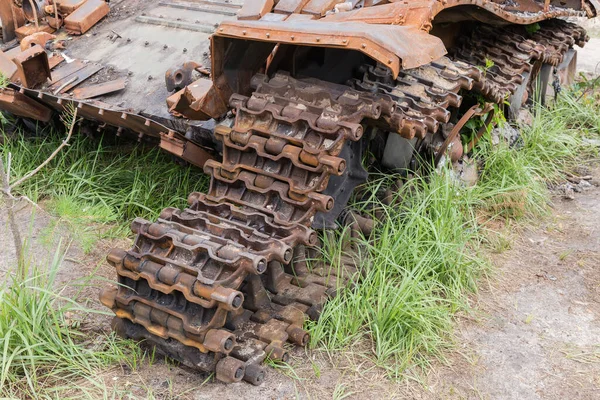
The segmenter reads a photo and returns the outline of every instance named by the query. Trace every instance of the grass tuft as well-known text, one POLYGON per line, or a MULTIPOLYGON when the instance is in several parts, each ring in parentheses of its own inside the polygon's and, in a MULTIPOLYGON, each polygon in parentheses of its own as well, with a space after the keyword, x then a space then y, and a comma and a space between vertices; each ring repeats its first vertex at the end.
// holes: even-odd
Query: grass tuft
POLYGON ((4 281, 0 287, 0 397, 15 398, 80 398, 84 396, 94 398, 100 393, 106 393, 107 388, 100 377, 102 372, 117 362, 135 366, 142 357, 139 348, 131 343, 117 338, 112 334, 105 337, 91 336, 80 331, 77 315, 88 315, 93 312, 58 294, 62 289, 55 289, 56 277, 63 258, 58 250, 49 266, 42 268, 28 264, 27 278, 21 281, 4 281))
POLYGON ((420 365, 428 361, 419 354, 445 347, 447 339, 443 333, 451 330, 451 312, 463 307, 463 289, 475 290, 475 280, 486 264, 476 251, 479 238, 474 215, 466 210, 470 194, 467 189, 457 186, 450 173, 432 175, 431 179, 415 178, 397 194, 406 200, 394 206, 374 205, 384 210, 385 215, 373 234, 374 240, 361 240, 367 262, 361 261, 366 266, 359 284, 347 290, 327 304, 319 322, 311 327, 312 345, 323 345, 330 349, 342 349, 353 345, 367 338, 376 364, 389 368, 395 376, 410 365, 420 365))
MULTIPOLYGON (((549 108, 533 107, 533 125, 522 127, 521 146, 513 147, 503 141, 493 147, 490 136, 481 141, 473 156, 480 164, 479 181, 474 187, 465 187, 455 179, 450 168, 425 178, 415 178, 403 186, 397 194, 401 202, 390 206, 379 203, 374 194, 399 177, 388 177, 371 182, 369 204, 354 204, 359 209, 379 208, 384 214, 370 239, 360 239, 360 247, 364 249, 359 265, 365 266, 357 278, 357 282, 326 304, 319 321, 309 323, 312 347, 323 347, 329 350, 350 350, 365 354, 395 378, 405 376, 407 369, 427 366, 432 357, 443 357, 442 350, 451 344, 452 320, 458 310, 468 310, 468 296, 476 291, 478 278, 489 266, 485 253, 511 247, 504 235, 495 238, 488 226, 491 221, 507 221, 540 217, 547 213, 550 200, 549 185, 564 181, 565 173, 575 171, 586 160, 597 159, 598 149, 589 143, 600 138, 600 103, 585 96, 578 100, 580 93, 565 93, 549 108)), ((323 258, 331 260, 331 246, 327 246, 323 258)))
MULTIPOLYGON (((182 167, 174 163, 169 156, 157 149, 150 149, 125 143, 111 144, 106 139, 93 140, 77 134, 73 139, 71 145, 65 148, 41 171, 15 190, 16 194, 25 195, 37 202, 46 202, 45 207, 51 212, 69 223, 77 236, 83 238, 84 246, 88 251, 98 237, 122 237, 129 234, 128 223, 136 217, 155 219, 163 208, 170 206, 184 207, 189 193, 207 188, 208 177, 195 167, 182 167)), ((12 152, 11 178, 16 180, 42 163, 60 143, 63 138, 56 133, 42 138, 15 138, 0 146, 2 157, 12 152)))

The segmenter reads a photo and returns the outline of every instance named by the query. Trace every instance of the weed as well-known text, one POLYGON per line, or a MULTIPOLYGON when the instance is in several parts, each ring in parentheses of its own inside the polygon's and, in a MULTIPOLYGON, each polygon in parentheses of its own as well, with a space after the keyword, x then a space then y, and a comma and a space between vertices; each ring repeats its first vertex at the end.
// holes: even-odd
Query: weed
POLYGON ((278 360, 275 360, 271 358, 267 357, 264 362, 264 364, 280 372, 284 375, 296 381, 301 381, 305 379, 300 377, 294 368, 290 363, 278 360))
MULTIPOLYGON (((493 147, 488 133, 472 155, 480 164, 480 179, 474 187, 466 188, 455 181, 446 169, 427 178, 415 178, 404 185, 396 195, 401 203, 390 206, 379 203, 375 194, 399 177, 387 177, 371 182, 368 199, 352 206, 363 211, 375 208, 383 211, 384 217, 380 219, 371 238, 358 240, 365 251, 361 256, 360 280, 326 304, 318 323, 310 322, 311 346, 321 346, 330 350, 369 348, 371 353, 367 355, 394 377, 400 377, 408 367, 428 365, 431 356, 442 356, 441 350, 450 344, 453 316, 456 311, 468 309, 467 295, 475 291, 478 276, 487 269, 488 263, 482 252, 490 246, 500 251, 510 246, 505 237, 489 240, 495 234, 486 228, 491 220, 506 220, 544 216, 548 212, 549 194, 547 184, 563 180, 565 171, 576 169, 583 159, 597 156, 597 151, 583 139, 600 139, 600 107, 597 102, 576 101, 577 93, 565 93, 549 110, 535 106, 533 125, 522 129, 522 146, 518 149, 503 142, 493 147)), ((331 246, 326 247, 325 260, 331 259, 331 246)))
POLYGON ((377 203, 386 213, 382 223, 377 226, 372 243, 363 239, 360 246, 367 250, 361 265, 369 265, 362 272, 364 276, 360 283, 329 302, 322 314, 319 323, 311 326, 312 346, 320 343, 329 348, 337 349, 349 346, 367 337, 372 343, 373 352, 377 363, 386 366, 393 365, 396 373, 412 363, 426 361, 417 356, 424 351, 442 347, 446 340, 444 332, 448 332, 451 322, 450 311, 460 307, 462 289, 466 287, 475 288, 474 280, 485 264, 475 253, 469 250, 478 239, 474 216, 455 205, 468 204, 469 191, 458 187, 449 174, 433 175, 430 180, 415 178, 410 185, 405 185, 399 195, 410 199, 392 208, 377 203), (404 192, 413 192, 410 197, 404 192))
POLYGON ((138 363, 142 356, 138 347, 129 342, 118 339, 112 335, 94 340, 79 331, 72 315, 93 312, 68 299, 59 296, 54 288, 57 273, 63 258, 59 249, 47 269, 43 269, 31 264, 26 264, 27 271, 26 280, 10 282, 6 280, 0 287, 0 397, 19 398, 45 398, 92 397, 106 390, 104 384, 99 376, 99 372, 115 363, 138 363))
POLYGON ((564 251, 559 254, 559 260, 562 261, 566 260, 570 254, 571 255, 574 251, 575 250, 569 249, 564 251))
POLYGON ((583 348, 578 347, 573 345, 571 345, 560 351, 561 351, 567 359, 586 364, 600 363, 600 345, 594 345, 589 347, 583 348))
MULTIPOLYGON (((153 220, 165 206, 184 206, 188 193, 205 189, 209 178, 195 167, 184 168, 173 163, 170 157, 156 149, 150 150, 126 144, 108 144, 104 138, 96 141, 78 135, 48 166, 18 188, 19 192, 38 202, 47 200, 46 208, 54 214, 68 222, 76 236, 83 238, 84 247, 89 250, 98 237, 121 237, 128 234, 128 224, 135 216, 153 220)), ((1 155, 12 153, 12 177, 17 179, 36 167, 57 147, 61 140, 60 135, 51 135, 43 138, 16 138, 0 146, 1 155)))
POLYGON ((349 391, 347 391, 347 385, 343 383, 338 383, 340 384, 337 384, 334 390, 332 397, 335 400, 341 400, 351 396, 356 393, 349 391))
POLYGON ((3 89, 7 87, 10 82, 10 80, 2 73, 0 73, 0 89, 3 89))

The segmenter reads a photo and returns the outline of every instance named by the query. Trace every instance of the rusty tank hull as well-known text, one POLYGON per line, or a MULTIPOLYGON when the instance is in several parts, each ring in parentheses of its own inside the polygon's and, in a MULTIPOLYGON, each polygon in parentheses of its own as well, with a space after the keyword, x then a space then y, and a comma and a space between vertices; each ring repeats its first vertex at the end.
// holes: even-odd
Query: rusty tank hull
POLYGON ((304 322, 318 319, 325 302, 362 275, 351 240, 345 243, 346 255, 328 264, 317 257, 321 234, 346 225, 351 236, 369 235, 376 220, 346 207, 353 190, 368 179, 369 168, 361 163, 368 150, 378 170, 399 171, 414 168, 419 153, 436 163, 461 161, 493 121, 493 112, 505 112, 509 118, 533 97, 544 100, 546 88, 570 83, 576 60, 575 46, 583 46, 588 39, 584 29, 565 19, 577 17, 595 18, 600 7, 597 1, 547 1, 427 0, 423 1, 351 0, 197 0, 179 1, 25 0, 19 5, 11 1, 0 2, 3 47, 0 70, 11 82, 0 91, 0 109, 25 119, 49 123, 72 103, 77 109, 82 131, 107 132, 149 142, 200 168, 212 177, 208 193, 190 193, 187 209, 165 208, 157 221, 134 220, 132 229, 136 236, 132 249, 113 249, 106 259, 115 269, 119 285, 104 289, 99 300, 114 312, 113 328, 123 336, 144 341, 166 355, 226 382, 263 383, 265 359, 287 360, 286 342, 304 347, 310 338, 304 322), (470 143, 461 144, 460 133, 470 119, 485 117, 486 122, 470 143))

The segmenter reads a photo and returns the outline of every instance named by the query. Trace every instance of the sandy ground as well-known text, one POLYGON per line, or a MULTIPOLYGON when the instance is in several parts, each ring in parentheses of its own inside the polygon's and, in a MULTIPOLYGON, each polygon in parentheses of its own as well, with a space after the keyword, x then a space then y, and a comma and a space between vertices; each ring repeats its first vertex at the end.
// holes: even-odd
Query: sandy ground
POLYGON ((595 18, 591 20, 576 21, 587 30, 591 40, 582 48, 577 47, 578 55, 578 70, 592 74, 596 76, 600 74, 600 18, 595 18))
POLYGON ((581 71, 587 72, 594 75, 600 75, 600 37, 591 37, 589 42, 582 48, 577 48, 578 54, 578 70, 581 71))

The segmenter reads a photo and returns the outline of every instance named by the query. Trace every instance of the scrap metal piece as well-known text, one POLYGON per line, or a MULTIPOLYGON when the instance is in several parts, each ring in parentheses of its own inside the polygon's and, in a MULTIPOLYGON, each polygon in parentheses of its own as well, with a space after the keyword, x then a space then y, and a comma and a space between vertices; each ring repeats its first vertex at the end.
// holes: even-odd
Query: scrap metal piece
POLYGON ((246 1, 240 10, 238 11, 237 16, 239 20, 258 20, 273 9, 275 2, 274 0, 255 0, 251 1, 246 1))
POLYGON ((207 120, 211 118, 217 118, 223 115, 227 112, 227 103, 222 99, 213 82, 209 79, 201 78, 186 87, 168 98, 167 102, 170 112, 185 116, 187 118, 198 120, 207 120))
POLYGON ((37 28, 34 24, 29 24, 21 26, 15 30, 15 34, 18 40, 22 40, 26 37, 39 32, 54 33, 56 30, 47 23, 39 22, 37 28))
POLYGON ((126 85, 126 79, 122 78, 113 81, 101 83, 83 88, 74 89, 73 94, 74 98, 79 99, 87 99, 100 96, 107 94, 116 92, 124 89, 126 85))
POLYGON ((56 94, 60 93, 64 93, 68 91, 74 87, 80 84, 104 68, 100 64, 89 63, 82 68, 76 72, 57 82, 51 85, 49 89, 54 91, 56 94))
POLYGON ((54 16, 48 16, 47 15, 46 20, 50 27, 57 30, 62 27, 64 22, 63 18, 59 15, 58 18, 54 16))
POLYGON ((7 78, 12 82, 20 81, 20 75, 18 74, 18 70, 17 65, 13 62, 12 58, 5 53, 0 51, 0 72, 3 76, 7 78))
POLYGON ((175 138, 173 134, 163 134, 161 136, 160 147, 165 150, 201 168, 203 168, 207 161, 213 159, 215 157, 197 145, 189 141, 185 141, 175 138))
POLYGON ((66 30, 70 33, 76 35, 80 35, 86 32, 107 15, 110 9, 105 0, 87 0, 84 4, 80 6, 72 13, 64 19, 64 25, 66 30))
POLYGON ((13 60, 17 67, 20 77, 22 85, 28 88, 33 88, 47 81, 51 76, 47 53, 45 51, 40 45, 34 45, 34 46, 18 54, 13 60))
POLYGON ((189 85, 193 83, 193 72, 202 65, 193 61, 189 61, 178 67, 173 67, 168 70, 165 74, 165 82, 167 89, 167 91, 171 92, 175 90, 180 90, 189 85))
POLYGON ((0 108, 20 117, 29 118, 43 122, 49 122, 52 115, 52 110, 39 102, 15 90, 6 88, 4 89, 0 89, 0 108))
POLYGON ((21 50, 24 51, 33 46, 38 45, 45 49, 46 43, 51 40, 56 39, 55 35, 44 32, 38 32, 28 36, 21 40, 20 45, 21 50))

